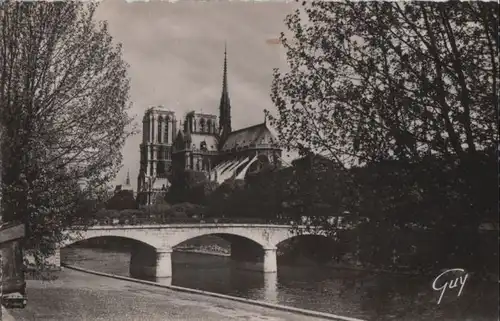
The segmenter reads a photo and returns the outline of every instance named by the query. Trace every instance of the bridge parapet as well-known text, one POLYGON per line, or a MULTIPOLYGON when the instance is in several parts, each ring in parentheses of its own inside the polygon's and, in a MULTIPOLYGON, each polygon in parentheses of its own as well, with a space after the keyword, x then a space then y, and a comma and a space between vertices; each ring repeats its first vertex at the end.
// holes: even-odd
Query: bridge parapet
MULTIPOLYGON (((176 224, 153 224, 131 225, 130 224, 124 225, 96 225, 88 227, 84 229, 80 229, 77 227, 71 230, 77 231, 94 230, 108 230, 131 229, 168 229, 191 228, 230 228, 235 227, 254 228, 258 228, 281 229, 286 228, 290 230, 294 228, 298 228, 292 225, 282 224, 263 224, 257 223, 253 224, 231 223, 180 223, 176 224)), ((307 229, 307 226, 299 226, 298 229, 307 229)))
POLYGON ((205 235, 233 235, 245 238, 251 240, 264 248, 274 248, 278 244, 287 239, 295 236, 299 234, 320 234, 304 226, 296 226, 280 224, 252 224, 230 223, 191 223, 187 224, 158 224, 136 225, 102 225, 92 226, 85 229, 75 228, 64 233, 70 234, 68 240, 59 247, 64 247, 76 242, 87 239, 99 237, 119 237, 136 240, 146 244, 154 248, 172 248, 181 243, 193 238, 205 235))
POLYGON ((133 216, 111 217, 95 219, 92 225, 154 225, 177 224, 208 224, 212 223, 217 224, 230 224, 234 223, 245 224, 289 225, 293 222, 289 219, 273 219, 251 218, 207 218, 185 217, 166 217, 158 215, 142 216, 144 217, 132 215, 133 216))

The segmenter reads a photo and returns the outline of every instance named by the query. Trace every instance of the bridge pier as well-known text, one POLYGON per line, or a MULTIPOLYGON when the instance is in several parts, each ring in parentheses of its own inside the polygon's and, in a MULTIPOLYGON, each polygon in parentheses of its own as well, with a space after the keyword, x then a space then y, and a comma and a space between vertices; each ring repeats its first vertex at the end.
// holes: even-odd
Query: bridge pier
POLYGON ((264 250, 263 271, 265 273, 273 273, 277 272, 277 249, 275 248, 265 248, 264 250))
POLYGON ((172 258, 171 260, 172 249, 157 249, 156 252, 156 256, 155 277, 158 278, 168 278, 172 277, 172 258))
POLYGON ((277 287, 278 281, 278 274, 276 273, 265 273, 264 275, 263 273, 264 279, 264 292, 266 300, 267 301, 273 303, 278 303, 278 294, 277 290, 278 286, 277 287))
POLYGON ((56 268, 60 268, 61 267, 60 248, 56 248, 53 255, 47 258, 47 263, 56 267, 56 268))

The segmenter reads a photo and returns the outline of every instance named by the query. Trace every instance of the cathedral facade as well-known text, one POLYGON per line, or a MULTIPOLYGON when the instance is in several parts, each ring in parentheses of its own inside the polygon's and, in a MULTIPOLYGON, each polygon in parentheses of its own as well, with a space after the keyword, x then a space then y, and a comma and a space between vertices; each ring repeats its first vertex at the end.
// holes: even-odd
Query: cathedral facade
POLYGON ((227 70, 227 52, 224 57, 222 89, 219 107, 219 116, 191 111, 178 124, 173 112, 160 107, 152 107, 147 110, 143 119, 143 138, 140 148, 140 169, 138 179, 138 198, 142 196, 140 203, 150 203, 152 194, 167 191, 171 181, 175 180, 175 176, 188 171, 202 172, 209 180, 221 183, 230 178, 244 179, 247 173, 256 172, 265 165, 281 166, 281 149, 276 138, 272 133, 266 121, 262 123, 233 131, 231 123, 231 107, 228 89, 227 70))

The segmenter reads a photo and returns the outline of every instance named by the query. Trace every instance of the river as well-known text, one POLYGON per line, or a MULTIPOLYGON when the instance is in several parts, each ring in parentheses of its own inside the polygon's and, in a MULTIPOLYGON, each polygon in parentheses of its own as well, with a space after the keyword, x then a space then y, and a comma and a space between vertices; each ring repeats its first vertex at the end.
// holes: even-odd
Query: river
MULTIPOLYGON (((455 289, 448 290, 438 306, 439 293, 431 289, 433 278, 361 272, 318 266, 278 266, 278 273, 266 274, 238 269, 230 265, 230 257, 179 252, 172 253, 173 269, 172 285, 203 290, 312 310, 375 321, 389 320, 406 321, 491 321, 498 320, 498 284, 479 282, 470 277, 459 298, 455 289)), ((61 259, 64 263, 102 272, 125 276, 129 276, 130 253, 103 249, 74 247, 61 249, 61 259)))

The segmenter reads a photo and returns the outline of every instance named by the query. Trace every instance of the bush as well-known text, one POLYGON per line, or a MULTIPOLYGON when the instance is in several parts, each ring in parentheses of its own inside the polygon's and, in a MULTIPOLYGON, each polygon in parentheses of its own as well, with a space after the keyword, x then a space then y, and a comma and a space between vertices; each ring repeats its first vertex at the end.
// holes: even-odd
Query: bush
POLYGON ((113 210, 117 210, 136 209, 138 208, 138 204, 133 195, 132 191, 125 190, 121 190, 116 192, 106 204, 106 209, 113 210))
POLYGON ((185 202, 185 203, 176 204, 171 207, 167 212, 166 215, 167 217, 188 218, 193 218, 200 217, 204 216, 205 212, 205 207, 197 204, 194 204, 185 202))
POLYGON ((172 204, 187 202, 195 204, 206 204, 208 196, 217 188, 218 184, 214 182, 210 182, 207 178, 205 173, 201 172, 193 171, 188 170, 178 174, 172 181, 172 185, 165 199, 172 204))
POLYGON ((153 215, 157 215, 161 216, 166 214, 170 209, 171 207, 168 203, 164 202, 160 203, 158 203, 150 206, 150 207, 145 209, 146 211, 147 212, 153 215))

